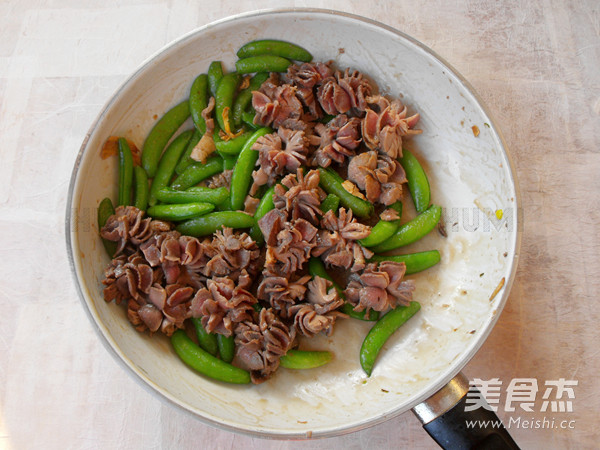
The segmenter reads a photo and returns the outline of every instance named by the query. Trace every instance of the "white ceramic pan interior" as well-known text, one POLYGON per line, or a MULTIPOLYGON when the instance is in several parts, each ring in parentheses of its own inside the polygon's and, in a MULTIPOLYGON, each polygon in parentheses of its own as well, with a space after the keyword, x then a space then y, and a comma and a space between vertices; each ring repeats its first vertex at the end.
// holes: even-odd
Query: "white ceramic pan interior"
MULTIPOLYGON (((517 191, 509 157, 493 121, 465 80, 423 45, 397 31, 368 20, 329 11, 298 10, 255 13, 220 21, 187 35, 152 57, 122 85, 100 114, 84 142, 73 173, 68 207, 67 232, 69 252, 83 302, 104 343, 137 378, 155 393, 213 425, 247 433, 275 437, 328 436, 353 431, 380 422, 410 409, 442 386, 466 364, 489 333, 507 297, 516 264, 519 237, 517 191), (405 253, 438 248, 443 257, 439 266, 411 277, 418 283, 414 298, 421 303, 423 309, 387 342, 369 379, 360 368, 358 356, 360 345, 371 324, 351 319, 339 321, 332 337, 321 337, 304 342, 304 348, 330 350, 335 359, 323 368, 305 371, 279 370, 272 379, 261 385, 233 386, 210 380, 193 372, 176 357, 167 338, 137 333, 127 321, 124 308, 103 300, 101 282, 108 259, 98 235, 95 216, 99 201, 106 196, 117 199, 117 158, 101 159, 99 150, 110 135, 125 135, 140 147, 158 116, 187 97, 192 80, 214 60, 222 60, 228 70, 234 70, 235 52, 243 43, 260 38, 280 38, 299 44, 310 50, 318 61, 333 59, 339 68, 350 67, 368 74, 389 97, 401 97, 410 110, 421 114, 422 134, 405 143, 424 164, 432 189, 432 202, 443 206, 447 239, 435 231, 419 242, 401 250, 405 253), (504 279, 504 286, 493 299, 489 298, 504 279), (473 126, 480 130, 475 137, 473 126)), ((409 201, 405 202, 406 216, 413 214, 409 201)))

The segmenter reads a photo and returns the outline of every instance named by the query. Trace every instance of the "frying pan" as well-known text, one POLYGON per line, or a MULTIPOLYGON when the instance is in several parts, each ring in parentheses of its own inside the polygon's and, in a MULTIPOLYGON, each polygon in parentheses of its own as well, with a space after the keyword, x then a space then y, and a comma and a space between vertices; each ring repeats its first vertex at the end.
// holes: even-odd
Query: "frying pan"
MULTIPOLYGON (((86 136, 76 160, 69 189, 66 222, 67 247, 75 280, 86 312, 105 346, 130 373, 154 394, 214 426, 257 436, 280 438, 327 437, 355 431, 388 420, 412 408, 441 446, 456 448, 499 443, 506 446, 515 446, 504 430, 465 430, 463 415, 468 383, 459 372, 484 342, 498 318, 507 299, 517 265, 520 236, 519 194, 510 156, 494 120, 466 80, 426 46, 393 28, 357 16, 326 10, 296 9, 253 12, 218 21, 187 34, 148 59, 138 70, 129 77, 106 104, 86 136), (332 337, 320 336, 303 344, 308 349, 329 349, 336 357, 323 368, 305 371, 279 370, 274 378, 259 386, 229 386, 195 374, 178 360, 165 337, 140 334, 130 326, 121 307, 103 302, 101 282, 108 259, 98 236, 94 213, 102 197, 116 198, 117 166, 114 158, 102 159, 99 150, 110 135, 124 135, 140 146, 158 116, 187 97, 192 80, 214 60, 222 60, 228 70, 233 70, 236 50, 246 42, 261 38, 281 38, 304 46, 320 61, 332 59, 339 68, 351 67, 368 74, 384 94, 401 98, 411 111, 420 112, 422 134, 405 143, 422 162, 431 181, 433 202, 442 206, 447 238, 436 232, 401 250, 406 253, 437 248, 443 256, 439 265, 413 277, 418 285, 413 297, 422 304, 422 310, 388 340, 369 379, 360 368, 357 351, 371 324, 354 320, 339 320, 332 337)), ((484 407, 472 412, 482 418, 488 412, 484 407)))

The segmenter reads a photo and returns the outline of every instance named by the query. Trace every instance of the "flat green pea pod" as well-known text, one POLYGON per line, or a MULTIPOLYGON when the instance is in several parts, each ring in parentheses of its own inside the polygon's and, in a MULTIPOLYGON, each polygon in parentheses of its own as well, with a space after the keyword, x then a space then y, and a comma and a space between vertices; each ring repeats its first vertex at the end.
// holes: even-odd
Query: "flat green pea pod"
MULTIPOLYGON (((99 231, 103 228, 107 221, 109 217, 115 213, 115 210, 111 201, 110 198, 104 198, 100 203, 98 207, 97 214, 98 227, 99 231)), ((108 239, 101 238, 105 249, 108 255, 112 258, 116 251, 117 247, 117 242, 106 240, 108 239)))
POLYGON ((223 77, 223 70, 221 61, 213 61, 209 66, 207 73, 208 81, 208 85, 212 96, 216 96, 217 89, 220 82, 223 77))
POLYGON ((435 228, 440 219, 442 210, 440 206, 432 205, 424 212, 420 214, 411 221, 400 226, 394 235, 386 241, 370 249, 374 252, 380 253, 392 250, 419 240, 435 228))
POLYGON ((413 274, 427 269, 439 263, 440 259, 440 254, 438 250, 433 250, 410 254, 388 256, 374 255, 368 262, 380 262, 385 261, 404 262, 406 266, 406 274, 413 274))
POLYGON ((179 190, 185 190, 214 175, 223 171, 223 159, 219 156, 214 156, 208 159, 204 164, 199 162, 194 163, 189 166, 175 179, 171 185, 172 188, 179 190))
POLYGON ((145 211, 148 205, 149 190, 148 183, 148 178, 146 173, 144 169, 140 166, 134 166, 135 193, 134 200, 134 206, 140 210, 145 211))
POLYGON ((418 312, 420 308, 420 303, 413 301, 407 306, 399 306, 385 314, 382 318, 378 320, 368 333, 361 347, 360 354, 360 362, 363 369, 369 377, 371 375, 375 361, 381 349, 390 336, 407 321, 418 312))
POLYGON ((185 101, 175 106, 165 113, 163 117, 155 124, 146 139, 143 146, 141 159, 143 168, 146 170, 147 175, 151 178, 155 176, 159 161, 162 153, 167 143, 175 133, 190 115, 189 102, 187 99, 185 101))
POLYGON ((256 74, 250 81, 248 87, 239 92, 233 104, 232 111, 232 120, 236 127, 240 127, 242 123, 242 116, 248 107, 252 99, 252 92, 258 90, 264 81, 268 79, 270 73, 262 72, 256 74))
MULTIPOLYGON (((340 297, 345 300, 345 296, 343 291, 340 287, 327 272, 323 263, 318 257, 311 257, 309 260, 309 273, 313 278, 318 276, 332 282, 332 286, 337 290, 340 297)), ((367 321, 374 321, 379 319, 379 311, 370 310, 368 313, 365 311, 359 311, 361 312, 354 311, 354 307, 348 303, 344 303, 340 309, 340 311, 355 319, 367 321)))
POLYGON ((187 130, 176 137, 169 145, 161 157, 156 173, 152 181, 149 196, 148 204, 153 207, 157 201, 156 195, 159 190, 168 185, 174 173, 177 164, 186 148, 187 145, 190 139, 193 134, 193 130, 187 130))
POLYGON ((182 221, 198 217, 208 213, 214 209, 216 205, 209 203, 187 203, 185 204, 162 204, 149 207, 147 211, 147 215, 156 219, 171 221, 182 221))
POLYGON ((231 207, 232 211, 243 210, 243 205, 249 190, 252 179, 252 174, 254 167, 259 155, 258 151, 252 149, 252 147, 259 138, 267 134, 272 133, 271 129, 267 127, 263 127, 252 134, 240 152, 237 162, 233 170, 230 187, 231 207))
POLYGON ((312 55, 305 49, 297 45, 287 42, 279 40, 273 40, 267 39, 265 40, 258 40, 247 43, 238 50, 237 54, 238 58, 244 58, 261 55, 275 55, 286 58, 299 61, 306 62, 312 61, 312 55))
POLYGON ((333 194, 328 194, 326 198, 321 202, 320 209, 324 212, 322 213, 326 213, 330 210, 337 212, 339 207, 340 202, 340 198, 337 195, 333 194))
POLYGON ((202 116, 202 111, 208 106, 208 76, 205 74, 200 74, 194 81, 190 89, 189 106, 192 119, 197 130, 203 134, 206 132, 206 124, 204 119, 202 116))
POLYGON ((185 150, 175 168, 175 173, 181 175, 188 166, 196 162, 198 162, 191 158, 191 154, 194 148, 198 143, 203 135, 196 129, 191 137, 185 150))
POLYGON ((380 220, 376 225, 372 227, 371 232, 367 237, 358 241, 362 246, 367 247, 372 247, 384 242, 392 236, 398 230, 399 224, 394 221, 388 221, 380 220))
POLYGON ((199 187, 192 187, 186 190, 182 191, 167 187, 160 189, 157 193, 157 199, 162 202, 170 204, 207 202, 216 205, 224 202, 228 198, 229 192, 225 187, 213 188, 203 187, 197 186, 199 187))
POLYGON ((337 195, 340 199, 340 203, 345 207, 352 210, 355 215, 362 218, 367 218, 371 216, 373 212, 373 205, 369 202, 351 194, 342 186, 339 175, 332 170, 319 167, 318 169, 320 174, 320 185, 327 193, 337 195))
POLYGON ((423 168, 415 156, 409 151, 403 148, 403 155, 399 160, 405 171, 409 189, 416 209, 418 213, 422 213, 429 207, 430 201, 430 186, 427 177, 423 168))
POLYGON ((249 235, 258 245, 262 245, 264 242, 264 237, 258 225, 258 221, 274 208, 273 196, 275 188, 275 185, 273 185, 265 192, 260 201, 255 212, 254 217, 256 223, 251 229, 249 235))
POLYGON ((273 55, 260 55, 237 60, 236 63, 236 69, 237 73, 241 74, 263 72, 286 72, 288 67, 291 63, 288 59, 273 55))
POLYGON ((219 83, 216 93, 215 102, 215 116, 221 130, 230 135, 232 131, 231 121, 229 116, 232 108, 234 95, 241 80, 241 76, 236 73, 229 73, 223 77, 219 83))
POLYGON ((207 332, 201 322, 201 318, 192 318, 192 322, 194 326, 199 345, 204 350, 209 353, 213 356, 217 357, 218 351, 217 337, 215 334, 207 332))
POLYGON ((182 234, 197 237, 210 235, 223 227, 227 227, 236 229, 243 228, 251 228, 255 223, 253 216, 237 211, 219 211, 210 213, 200 217, 186 221, 178 225, 177 230, 182 234))
POLYGON ((251 381, 249 372, 234 366, 215 357, 198 346, 189 338, 183 330, 176 330, 170 339, 175 351, 183 362, 195 370, 211 378, 229 383, 240 384, 247 384, 251 381))
POLYGON ((237 156, 240 152, 244 145, 253 133, 250 132, 246 132, 234 138, 227 141, 223 140, 215 141, 215 146, 218 152, 222 155, 237 156))
POLYGON ((126 206, 131 204, 131 192, 133 176, 133 160, 131 151, 128 143, 125 138, 119 138, 118 142, 119 154, 119 191, 118 189, 119 196, 118 205, 126 206))
POLYGON ((253 111, 244 111, 242 115, 242 120, 244 124, 248 127, 253 130, 259 130, 261 126, 254 123, 255 112, 253 111))
POLYGON ((233 336, 229 336, 229 337, 219 334, 217 336, 217 342, 220 356, 222 360, 228 363, 232 361, 235 355, 235 345, 233 336))
POLYGON ((316 368, 324 365, 331 361, 333 355, 328 351, 312 351, 290 350, 280 358, 280 366, 289 369, 307 369, 316 368))

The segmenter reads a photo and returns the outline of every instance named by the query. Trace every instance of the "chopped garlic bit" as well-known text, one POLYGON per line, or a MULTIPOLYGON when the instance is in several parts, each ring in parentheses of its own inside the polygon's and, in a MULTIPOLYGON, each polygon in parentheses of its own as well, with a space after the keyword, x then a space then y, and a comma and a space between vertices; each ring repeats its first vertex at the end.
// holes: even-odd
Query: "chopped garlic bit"
POLYGON ((342 184, 342 186, 345 190, 351 194, 364 200, 367 200, 363 193, 359 190, 357 186, 349 180, 345 180, 342 184))

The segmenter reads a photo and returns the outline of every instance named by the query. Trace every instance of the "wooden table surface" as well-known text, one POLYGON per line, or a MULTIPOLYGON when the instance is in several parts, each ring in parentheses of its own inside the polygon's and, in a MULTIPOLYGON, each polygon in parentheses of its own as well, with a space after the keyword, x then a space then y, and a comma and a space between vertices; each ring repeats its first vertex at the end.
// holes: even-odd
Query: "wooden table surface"
MULTIPOLYGON (((104 2, 85 0, 5 0, 0 3, 0 269, 0 448, 344 448, 436 448, 411 412, 372 428, 339 438, 298 442, 262 440, 215 429, 165 404, 135 382, 105 350, 84 313, 69 270, 64 243, 64 214, 69 180, 74 160, 86 131, 112 92, 142 61, 169 42, 194 28, 236 13, 272 7, 316 7, 337 9, 369 17, 402 30, 435 50, 469 80, 487 104, 503 132, 515 161, 525 211, 520 265, 507 306, 486 343, 463 371, 471 378, 501 379, 505 386, 515 378, 535 378, 542 387, 547 380, 577 380, 571 412, 541 412, 538 404, 533 412, 520 414, 523 420, 568 420, 572 428, 511 426, 511 433, 523 448, 597 448, 600 437, 598 418, 600 414, 599 282, 600 160, 600 5, 597 0, 465 1, 301 1, 131 0, 104 2)), ((516 414, 500 410, 500 416, 507 420, 516 414)))

